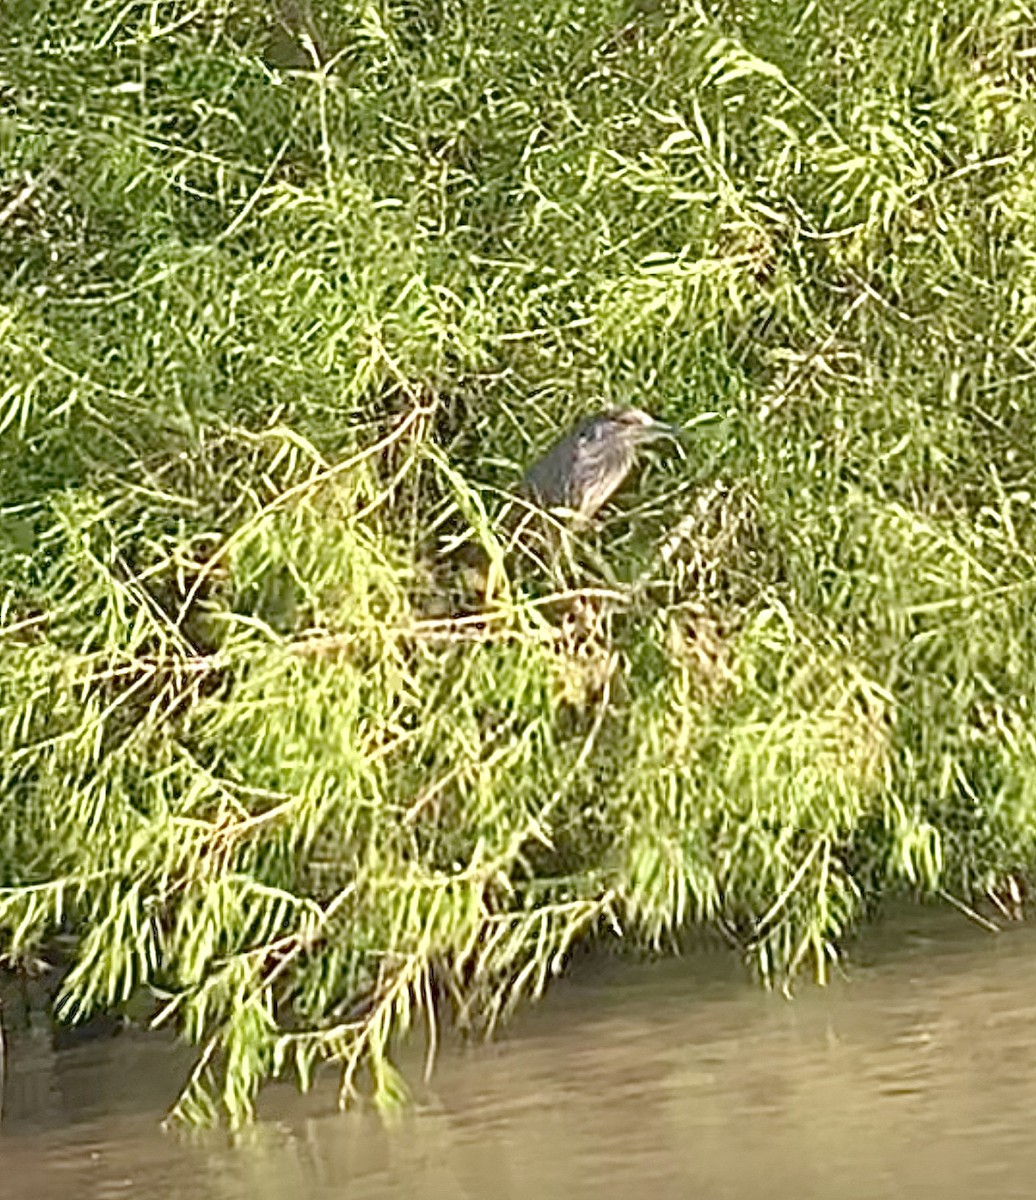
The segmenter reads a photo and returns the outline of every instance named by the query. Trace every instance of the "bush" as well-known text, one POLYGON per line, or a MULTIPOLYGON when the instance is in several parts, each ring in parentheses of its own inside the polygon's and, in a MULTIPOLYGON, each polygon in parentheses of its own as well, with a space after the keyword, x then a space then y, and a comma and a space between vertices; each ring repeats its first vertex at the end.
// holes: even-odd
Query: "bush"
POLYGON ((858 918, 890 891, 945 892, 963 903, 1023 882, 1036 860, 1033 422, 1031 336, 1036 321, 1032 37, 1023 7, 988 1, 961 15, 933 0, 550 3, 363 0, 82 5, 11 3, 0 53, 0 879, 0 950, 18 965, 63 936, 74 952, 57 1004, 65 1020, 125 1008, 174 1026, 200 1053, 175 1113, 192 1121, 247 1119, 262 1080, 339 1063, 344 1097, 400 1098, 391 1044, 417 1020, 489 1027, 545 988, 578 940, 667 948, 691 925, 722 930, 771 981, 811 965, 821 976, 858 918), (506 500, 522 466, 576 416, 605 404, 635 403, 698 428, 689 456, 658 461, 552 574, 514 556, 506 500))

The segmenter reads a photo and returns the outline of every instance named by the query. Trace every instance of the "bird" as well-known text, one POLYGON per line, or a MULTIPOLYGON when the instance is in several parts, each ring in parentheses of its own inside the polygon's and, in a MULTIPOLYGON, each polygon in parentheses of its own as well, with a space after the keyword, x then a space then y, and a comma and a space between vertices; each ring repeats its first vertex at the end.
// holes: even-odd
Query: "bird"
POLYGON ((680 427, 660 422, 639 408, 610 409, 583 419, 526 470, 519 489, 523 495, 544 509, 561 508, 569 510, 585 521, 591 519, 623 483, 634 465, 638 451, 643 445, 661 438, 679 439, 683 432, 680 427))

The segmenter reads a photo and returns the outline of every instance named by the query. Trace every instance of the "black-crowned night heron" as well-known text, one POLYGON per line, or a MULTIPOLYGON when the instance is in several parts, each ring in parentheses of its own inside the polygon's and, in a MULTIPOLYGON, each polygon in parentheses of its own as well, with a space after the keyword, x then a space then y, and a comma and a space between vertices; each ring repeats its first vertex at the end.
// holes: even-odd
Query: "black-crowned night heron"
POLYGON ((521 491, 543 508, 563 508, 571 510, 584 520, 592 517, 623 483, 633 466, 640 447, 659 438, 679 439, 683 431, 677 427, 657 421, 642 410, 630 408, 609 410, 581 421, 528 469, 522 481, 521 491))

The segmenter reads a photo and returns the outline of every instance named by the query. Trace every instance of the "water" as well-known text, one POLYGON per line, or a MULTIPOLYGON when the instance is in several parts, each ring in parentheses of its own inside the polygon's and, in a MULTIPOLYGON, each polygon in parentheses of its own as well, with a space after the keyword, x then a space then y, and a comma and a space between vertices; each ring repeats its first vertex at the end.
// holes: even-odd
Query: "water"
POLYGON ((847 975, 824 989, 803 987, 792 1002, 753 986, 728 955, 716 953, 638 966, 606 959, 585 963, 493 1046, 447 1047, 413 1110, 388 1126, 371 1114, 335 1114, 331 1086, 303 1098, 284 1087, 267 1090, 262 1122, 233 1145, 219 1135, 187 1139, 160 1132, 158 1123, 185 1066, 181 1051, 125 1036, 56 1054, 38 1044, 15 1046, 0 1148, 1 1200, 285 1200, 299 1196, 320 1200, 616 1198, 744 1198, 1032 1197, 1036 1175, 1036 922, 989 935, 955 914, 910 910, 864 937, 847 975))

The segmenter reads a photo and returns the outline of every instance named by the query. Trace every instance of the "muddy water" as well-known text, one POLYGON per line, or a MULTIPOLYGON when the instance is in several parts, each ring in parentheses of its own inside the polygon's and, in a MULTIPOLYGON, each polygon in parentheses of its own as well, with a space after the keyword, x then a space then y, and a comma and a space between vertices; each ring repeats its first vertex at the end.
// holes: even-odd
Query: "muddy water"
POLYGON ((285 1087, 268 1092, 263 1121, 233 1146, 219 1136, 186 1141, 160 1132, 158 1122, 184 1063, 175 1050, 125 1036, 54 1054, 40 1042, 15 1045, 0 1147, 1 1200, 283 1200, 300 1196, 319 1200, 615 1198, 732 1198, 1033 1197, 1036 1193, 1036 921, 991 936, 954 914, 911 910, 883 923, 857 946, 847 977, 787 1000, 753 987, 727 955, 717 953, 640 966, 608 960, 585 963, 493 1046, 447 1047, 412 1111, 387 1126, 371 1115, 331 1113, 333 1090, 300 1098, 285 1087))

